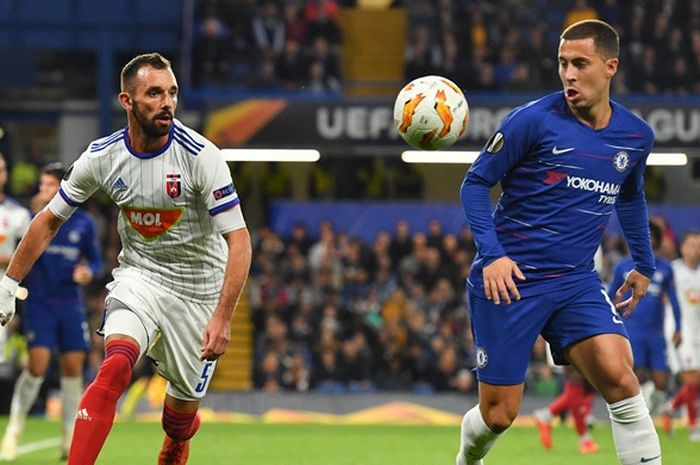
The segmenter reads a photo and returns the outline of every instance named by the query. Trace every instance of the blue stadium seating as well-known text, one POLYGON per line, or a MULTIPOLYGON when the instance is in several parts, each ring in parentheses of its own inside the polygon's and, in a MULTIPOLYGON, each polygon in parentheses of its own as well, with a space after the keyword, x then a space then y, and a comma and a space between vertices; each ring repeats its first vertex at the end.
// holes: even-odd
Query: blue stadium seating
POLYGON ((156 1, 147 1, 141 0, 136 2, 136 8, 133 17, 137 19, 140 23, 144 24, 164 25, 162 24, 174 25, 179 27, 182 21, 182 17, 183 9, 182 0, 156 1))
POLYGON ((69 21, 73 12, 71 0, 22 0, 18 2, 17 17, 20 20, 29 20, 38 22, 61 23, 65 23, 69 21))
POLYGON ((85 23, 127 24, 134 21, 134 0, 76 0, 75 7, 75 18, 78 22, 85 23))

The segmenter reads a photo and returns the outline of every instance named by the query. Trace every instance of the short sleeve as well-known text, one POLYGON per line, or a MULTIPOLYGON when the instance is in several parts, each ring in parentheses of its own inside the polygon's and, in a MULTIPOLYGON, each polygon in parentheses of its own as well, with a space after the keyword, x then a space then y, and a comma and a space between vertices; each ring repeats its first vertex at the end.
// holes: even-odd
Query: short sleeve
POLYGON ((228 167, 220 151, 215 147, 210 145, 203 150, 197 158, 199 167, 197 171, 199 178, 198 182, 202 190, 201 194, 209 213, 213 219, 218 230, 221 234, 245 227, 245 223, 240 206, 240 201, 228 167))
POLYGON ((499 182, 506 173, 524 157, 530 153, 537 142, 538 134, 538 116, 530 104, 516 109, 506 116, 497 130, 482 149, 480 154, 468 172, 466 177, 475 176, 484 180, 488 185, 492 186, 499 182))
POLYGON ((79 205, 86 201, 99 187, 99 180, 96 179, 90 165, 89 152, 84 152, 74 163, 69 169, 61 182, 58 193, 50 202, 48 206, 51 211, 58 217, 64 220, 68 219, 79 205))

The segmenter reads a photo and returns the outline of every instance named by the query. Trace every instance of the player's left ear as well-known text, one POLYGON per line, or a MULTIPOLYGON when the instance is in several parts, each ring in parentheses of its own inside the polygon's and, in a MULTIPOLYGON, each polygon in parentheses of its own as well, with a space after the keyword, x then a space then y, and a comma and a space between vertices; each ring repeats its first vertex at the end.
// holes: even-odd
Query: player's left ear
POLYGON ((118 96, 119 102, 121 106, 124 110, 131 110, 132 106, 132 100, 131 96, 127 93, 125 92, 121 92, 118 96))
POLYGON ((619 60, 618 58, 614 57, 612 58, 608 58, 605 63, 606 67, 606 76, 609 80, 610 79, 616 74, 618 68, 619 60))

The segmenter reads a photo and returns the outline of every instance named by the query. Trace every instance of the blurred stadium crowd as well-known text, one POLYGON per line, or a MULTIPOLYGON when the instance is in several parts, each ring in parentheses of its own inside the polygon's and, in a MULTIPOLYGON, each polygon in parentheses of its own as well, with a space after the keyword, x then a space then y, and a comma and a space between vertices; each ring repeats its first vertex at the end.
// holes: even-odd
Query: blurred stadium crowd
MULTIPOLYGON (((319 237, 309 237, 306 224, 298 224, 291 237, 281 237, 267 227, 255 230, 254 264, 248 285, 255 327, 254 382, 257 388, 270 391, 372 392, 376 390, 445 391, 475 392, 474 358, 464 283, 476 250, 468 229, 458 235, 444 234, 438 221, 433 221, 426 231, 410 231, 404 222, 368 244, 324 223, 319 237)), ((559 30, 582 18, 595 17, 608 21, 620 31, 624 42, 621 72, 613 82, 617 95, 636 91, 647 95, 700 93, 700 0, 639 0, 631 3, 615 0, 495 0, 400 0, 383 2, 388 7, 407 7, 411 21, 407 41, 405 79, 427 74, 445 74, 467 89, 489 91, 539 91, 558 88, 555 53, 559 30)), ((364 4, 370 1, 300 0, 293 1, 203 0, 196 2, 194 61, 195 84, 200 86, 238 83, 242 88, 269 91, 298 90, 311 94, 342 91, 341 33, 337 21, 339 8, 364 4)), ((101 324, 105 288, 120 247, 115 223, 119 213, 110 203, 96 196, 84 206, 95 217, 105 259, 103 272, 86 290, 86 302, 93 330, 101 324)), ((371 166, 339 170, 366 178, 353 193, 333 191, 333 182, 323 162, 315 165, 308 198, 387 198, 383 171, 371 166)), ((545 363, 545 346, 537 342, 526 387, 531 392, 552 396, 559 391, 561 381, 545 363)), ((395 181, 392 198, 420 198, 421 181, 408 165, 401 163, 391 168, 395 181)), ((19 335, 7 347, 16 354, 0 365, 0 383, 5 391, 10 390, 24 351, 19 335)), ((264 179, 266 200, 290 196, 289 179, 284 179, 284 171, 271 166, 264 179)), ((623 241, 610 235, 603 244, 604 259, 603 278, 607 280, 615 263, 626 254, 623 241)), ((88 383, 102 359, 101 339, 93 334, 93 349, 88 359, 88 383)), ((246 192, 252 181, 241 165, 233 165, 234 179, 245 205, 246 192)), ((667 227, 663 255, 669 259, 677 257, 675 237, 667 227)), ((18 331, 18 318, 9 327, 18 331)))
POLYGON ((405 80, 428 74, 443 74, 471 91, 537 91, 558 88, 557 67, 555 53, 561 29, 581 19, 598 18, 610 23, 618 30, 625 45, 621 51, 622 66, 613 88, 617 96, 639 91, 649 95, 661 94, 684 95, 700 91, 700 1, 654 0, 627 2, 616 0, 498 0, 494 1, 422 0, 403 0, 367 2, 355 0, 298 0, 294 1, 204 0, 198 2, 196 59, 194 65, 196 83, 203 85, 236 82, 248 88, 272 90, 301 90, 308 93, 338 92, 342 86, 340 46, 342 39, 337 20, 339 8, 368 3, 407 8, 410 20, 407 42, 405 80))
MULTIPOLYGON (((466 303, 465 281, 475 254, 475 246, 470 232, 466 227, 460 235, 444 234, 439 220, 432 220, 426 231, 410 231, 407 222, 399 221, 392 233, 380 233, 371 244, 332 228, 330 223, 321 223, 319 237, 309 238, 305 224, 297 224, 290 237, 280 237, 269 229, 263 229, 257 237, 249 293, 255 321, 255 386, 266 391, 304 391, 312 389, 324 392, 372 392, 376 390, 408 390, 419 393, 443 391, 473 392, 476 387, 472 369, 475 365, 474 349, 466 303)), ((544 342, 540 338, 532 355, 532 362, 526 385, 529 392, 544 395, 554 395, 559 391, 561 380, 546 363, 544 342)), ((617 236, 607 236, 603 246, 602 278, 607 282, 617 261, 626 255, 625 243, 617 236)), ((666 231, 661 252, 669 259, 677 256, 674 236, 661 217, 653 219, 666 231)))

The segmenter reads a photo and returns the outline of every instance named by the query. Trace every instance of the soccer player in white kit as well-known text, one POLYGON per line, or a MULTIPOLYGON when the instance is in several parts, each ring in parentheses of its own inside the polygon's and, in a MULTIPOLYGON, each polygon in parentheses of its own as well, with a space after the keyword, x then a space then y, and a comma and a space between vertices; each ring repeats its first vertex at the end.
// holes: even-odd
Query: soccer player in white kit
MULTIPOLYGON (((31 219, 31 215, 29 210, 5 194, 5 190, 8 180, 8 172, 6 160, 3 154, 0 152, 0 273, 4 273, 12 255, 19 241, 29 226, 31 219)), ((3 327, 0 331, 0 361, 4 359, 4 345, 7 338, 7 331, 3 327)))
POLYGON ((129 382, 135 362, 145 353, 157 361, 159 372, 169 381, 161 422, 166 435, 158 460, 159 465, 186 464, 190 439, 200 426, 197 410, 214 371, 217 358, 226 351, 230 338, 230 323, 250 266, 252 246, 229 170, 219 150, 211 142, 173 118, 178 100, 178 85, 168 60, 156 53, 137 56, 122 69, 119 102, 126 112, 129 126, 91 144, 69 170, 52 202, 35 217, 12 259, 5 276, 0 281, 0 323, 4 324, 13 316, 16 288, 63 222, 99 188, 110 196, 120 208, 118 227, 123 247, 105 305, 105 358, 93 383, 86 389, 77 411, 74 435, 68 459, 68 465, 93 465, 112 427, 117 401, 129 382))
POLYGON ((697 423, 698 414, 696 405, 700 383, 700 231, 690 231, 683 236, 680 247, 681 257, 672 262, 678 299, 681 309, 682 333, 682 341, 677 349, 669 348, 669 358, 681 373, 682 385, 667 407, 662 417, 664 429, 667 433, 671 433, 671 418, 673 413, 683 405, 687 405, 690 437, 691 441, 700 441, 700 430, 697 423))

